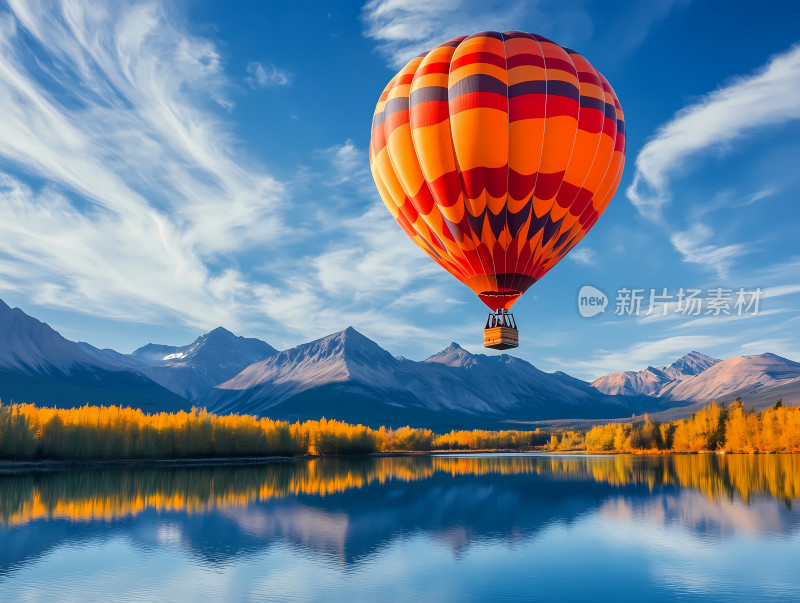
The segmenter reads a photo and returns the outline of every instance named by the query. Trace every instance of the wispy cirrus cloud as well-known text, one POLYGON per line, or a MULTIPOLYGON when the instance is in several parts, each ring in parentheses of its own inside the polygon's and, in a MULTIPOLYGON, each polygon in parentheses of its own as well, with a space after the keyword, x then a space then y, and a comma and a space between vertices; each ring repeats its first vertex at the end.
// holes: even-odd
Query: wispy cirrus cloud
POLYGON ((285 86, 289 84, 291 80, 290 75, 286 72, 271 64, 264 64, 260 62, 250 62, 246 68, 247 76, 243 79, 251 88, 255 89, 272 87, 285 86))
POLYGON ((636 171, 632 183, 627 190, 627 196, 643 217, 659 220, 662 206, 670 201, 670 178, 690 157, 708 150, 722 148, 758 129, 800 119, 800 45, 796 45, 775 57, 753 75, 741 77, 702 98, 679 112, 656 132, 639 153, 636 160, 636 171))
POLYGON ((571 250, 567 257, 580 264, 587 266, 593 265, 595 263, 596 255, 595 250, 584 246, 571 250))
POLYGON ((357 190, 362 198, 377 198, 377 193, 370 170, 368 155, 366 150, 357 146, 351 138, 342 143, 334 145, 325 149, 317 150, 312 153, 313 157, 321 163, 327 171, 325 181, 328 187, 336 187, 345 186, 357 190))
POLYGON ((740 352, 744 355, 753 355, 765 353, 765 351, 793 360, 800 359, 800 346, 798 346, 796 340, 792 338, 788 338, 774 337, 776 338, 759 339, 742 344, 740 352))
POLYGON ((669 16, 676 8, 687 6, 692 0, 654 0, 613 7, 618 13, 612 24, 598 31, 587 9, 591 2, 583 0, 443 0, 436 2, 421 0, 368 0, 362 10, 365 36, 376 41, 379 49, 392 67, 400 67, 413 57, 449 39, 482 31, 526 30, 548 36, 560 44, 579 46, 591 41, 609 57, 618 60, 628 55, 643 43, 655 25, 669 16))
POLYGON ((264 312, 279 318, 286 327, 308 339, 352 325, 368 334, 378 337, 384 346, 411 340, 421 343, 452 339, 465 331, 457 316, 448 315, 435 331, 419 326, 415 316, 421 309, 441 315, 454 306, 462 305, 469 295, 455 279, 444 272, 409 239, 380 200, 369 170, 367 152, 350 140, 310 153, 315 163, 302 171, 298 186, 303 196, 325 195, 325 201, 310 218, 313 232, 307 235, 308 242, 322 247, 302 251, 293 260, 281 262, 268 273, 266 280, 275 285, 261 288, 264 312))
POLYGON ((699 264, 715 271, 719 279, 726 279, 729 274, 735 260, 751 251, 744 243, 737 243, 725 245, 717 245, 710 242, 713 238, 714 234, 711 228, 701 223, 696 223, 687 230, 676 232, 671 235, 670 240, 674 247, 681 255, 684 262, 699 264))
POLYGON ((790 295, 800 294, 800 284, 790 284, 786 285, 782 285, 767 287, 764 291, 765 298, 772 298, 790 295))
POLYGON ((365 36, 376 41, 379 49, 392 67, 400 67, 413 57, 449 39, 486 30, 504 31, 523 28, 527 21, 538 22, 537 32, 542 32, 543 28, 561 33, 560 42, 567 43, 576 37, 588 37, 592 30, 591 20, 580 6, 565 7, 561 4, 545 7, 546 1, 528 2, 521 0, 443 0, 436 2, 425 0, 369 0, 363 7, 362 14, 365 27, 365 36))
MULTIPOLYGON (((688 320, 682 320, 674 323, 675 330, 690 330, 695 332, 701 329, 714 327, 719 328, 721 324, 730 323, 740 321, 751 321, 747 324, 753 325, 761 318, 767 317, 768 321, 777 315, 781 315, 795 312, 788 308, 776 308, 768 310, 762 310, 763 302, 761 302, 758 314, 744 313, 740 315, 734 310, 730 315, 710 316, 702 316, 688 320)), ((741 323, 737 326, 748 326, 744 323, 741 323)), ((765 322, 762 322, 761 328, 764 329, 765 322)), ((766 347, 762 352, 768 350, 766 347)))
POLYGON ((240 325, 242 309, 257 303, 231 255, 263 244, 263 231, 290 232, 280 214, 285 185, 236 153, 228 127, 218 118, 219 108, 231 105, 223 96, 227 83, 221 69, 219 54, 211 41, 191 35, 158 3, 43 2, 11 0, 0 14, 0 167, 0 242, 0 259, 23 269, 15 287, 40 303, 106 316, 143 320, 164 318, 164 313, 193 326, 240 325))

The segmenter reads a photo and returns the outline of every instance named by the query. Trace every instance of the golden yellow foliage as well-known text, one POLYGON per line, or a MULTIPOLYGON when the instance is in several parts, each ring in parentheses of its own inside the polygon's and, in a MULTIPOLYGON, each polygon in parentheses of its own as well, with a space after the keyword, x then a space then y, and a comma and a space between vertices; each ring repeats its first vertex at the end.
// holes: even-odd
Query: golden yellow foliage
POLYGON ((377 429, 326 419, 292 423, 245 415, 217 416, 199 408, 188 412, 145 414, 142 410, 112 406, 87 406, 69 409, 43 408, 28 404, 0 406, 0 459, 81 459, 86 460, 125 459, 234 457, 275 455, 331 455, 407 451, 498 449, 529 449, 543 442, 546 435, 541 431, 453 431, 448 434, 436 435, 431 430, 406 427, 395 429, 377 429))
POLYGON ((429 430, 406 427, 395 429, 377 429, 326 419, 292 423, 247 415, 215 415, 196 408, 188 412, 145 414, 142 410, 113 406, 87 406, 69 409, 42 408, 27 404, 0 406, 0 459, 81 459, 85 460, 267 456, 329 455, 442 450, 532 450, 543 447, 552 451, 629 452, 669 451, 680 452, 720 451, 735 452, 800 452, 800 407, 777 405, 758 414, 746 411, 740 400, 728 407, 712 403, 686 419, 663 424, 651 420, 645 415, 643 422, 599 424, 586 432, 572 430, 498 431, 464 430, 438 435, 429 430))
POLYGON ((592 427, 585 435, 585 450, 595 452, 639 452, 657 450, 676 452, 724 451, 729 452, 800 452, 800 407, 777 405, 758 414, 746 411, 742 402, 738 400, 728 407, 713 402, 688 418, 662 424, 650 420, 646 414, 642 423, 612 423, 592 427))

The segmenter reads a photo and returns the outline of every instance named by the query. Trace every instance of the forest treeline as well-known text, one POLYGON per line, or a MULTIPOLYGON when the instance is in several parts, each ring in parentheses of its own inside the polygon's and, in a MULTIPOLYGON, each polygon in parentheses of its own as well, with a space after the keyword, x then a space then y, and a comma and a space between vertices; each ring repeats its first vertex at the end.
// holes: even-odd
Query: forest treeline
POLYGON ((570 430, 498 431, 468 430, 437 434, 430 430, 406 427, 395 429, 377 429, 326 419, 292 423, 245 415, 215 415, 199 408, 188 412, 147 414, 138 409, 109 406, 87 406, 69 409, 43 408, 28 404, 0 405, 0 458, 20 460, 51 459, 78 460, 188 458, 362 454, 375 452, 470 450, 532 450, 610 452, 692 452, 724 450, 730 452, 800 452, 800 407, 778 404, 759 413, 747 411, 741 400, 728 406, 713 403, 686 419, 665 423, 650 420, 646 415, 643 421, 596 426, 585 432, 570 430))
POLYGON ((545 444, 549 434, 541 430, 529 431, 454 431, 441 436, 430 430, 406 427, 395 429, 377 429, 326 419, 292 423, 245 415, 215 415, 201 409, 186 412, 147 414, 138 409, 109 406, 86 406, 69 409, 43 408, 28 404, 0 405, 0 459, 53 459, 78 460, 187 458, 363 454, 376 452, 491 449, 529 450, 545 444))
POLYGON ((584 450, 591 452, 691 452, 720 451, 738 453, 761 452, 800 452, 800 406, 784 405, 780 399, 773 407, 757 412, 746 409, 740 398, 729 405, 719 405, 713 402, 688 418, 664 423, 653 421, 645 414, 643 422, 613 423, 593 427, 586 432, 566 431, 551 436, 546 448, 552 451, 584 450))

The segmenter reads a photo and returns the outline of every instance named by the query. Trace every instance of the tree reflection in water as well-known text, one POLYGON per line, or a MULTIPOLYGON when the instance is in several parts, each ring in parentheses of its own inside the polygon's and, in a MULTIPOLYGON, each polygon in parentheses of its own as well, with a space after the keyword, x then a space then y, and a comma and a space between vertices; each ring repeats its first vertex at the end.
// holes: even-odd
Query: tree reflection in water
POLYGON ((753 497, 768 497, 781 500, 788 506, 800 496, 800 455, 780 454, 776 455, 688 455, 653 457, 625 455, 607 456, 544 456, 540 455, 432 456, 320 459, 251 466, 233 466, 157 469, 110 469, 0 475, 0 521, 8 527, 43 519, 64 519, 72 521, 108 521, 138 514, 148 509, 197 513, 302 495, 324 497, 376 485, 388 487, 442 477, 537 476, 551 481, 592 482, 619 487, 645 486, 651 491, 673 485, 698 491, 714 503, 722 499, 750 501, 753 497))

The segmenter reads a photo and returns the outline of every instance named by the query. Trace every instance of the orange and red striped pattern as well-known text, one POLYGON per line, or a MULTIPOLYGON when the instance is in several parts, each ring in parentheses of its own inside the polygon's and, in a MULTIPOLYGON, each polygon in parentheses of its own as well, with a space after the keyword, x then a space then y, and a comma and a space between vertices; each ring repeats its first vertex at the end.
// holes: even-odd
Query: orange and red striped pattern
POLYGON ((373 176, 384 203, 409 237, 441 266, 473 290, 492 310, 506 309, 574 247, 598 219, 615 193, 624 167, 625 144, 624 121, 621 105, 608 82, 584 57, 534 33, 514 32, 484 32, 451 40, 410 61, 386 86, 377 104, 373 118, 369 158, 373 176))

